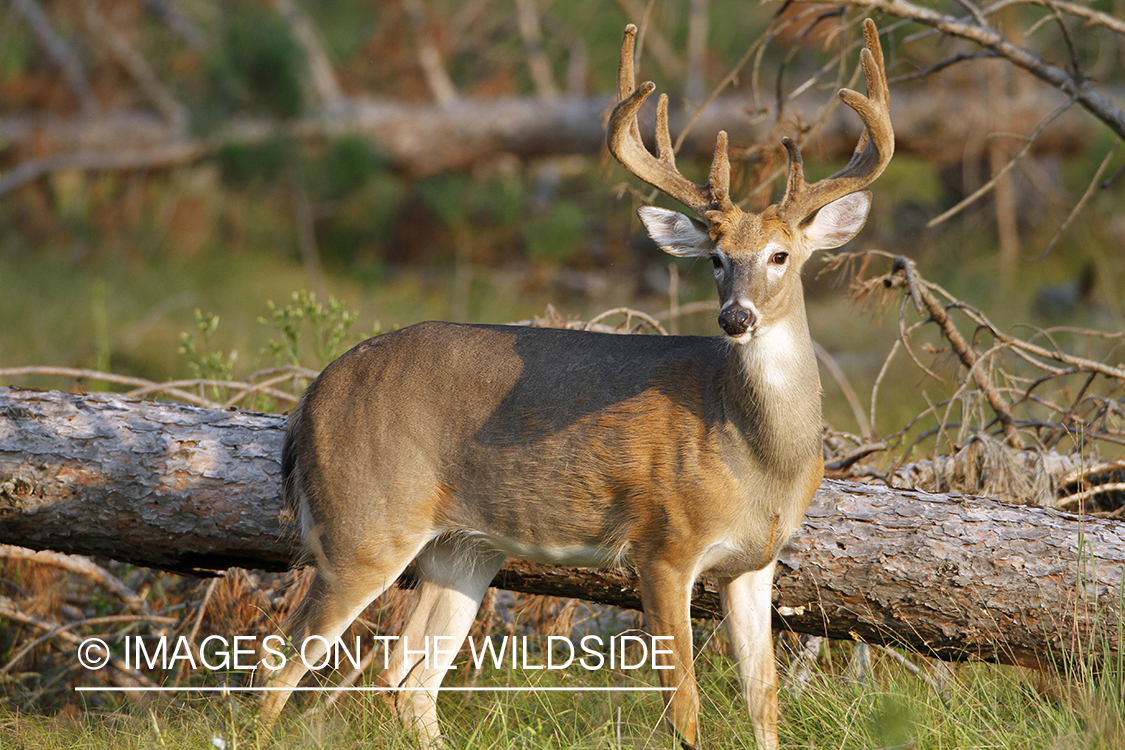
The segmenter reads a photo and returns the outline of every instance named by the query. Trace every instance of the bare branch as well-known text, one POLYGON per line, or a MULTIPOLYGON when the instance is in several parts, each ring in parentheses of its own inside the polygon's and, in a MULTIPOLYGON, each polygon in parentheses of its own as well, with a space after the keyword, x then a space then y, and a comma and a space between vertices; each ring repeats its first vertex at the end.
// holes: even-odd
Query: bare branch
POLYGON ((967 10, 978 24, 982 26, 986 26, 987 22, 982 12, 969 0, 956 0, 956 2, 967 10))
POLYGON ((1125 21, 1089 7, 1075 3, 1058 0, 999 0, 985 9, 985 14, 990 15, 1004 8, 1014 5, 1035 5, 1057 9, 1071 15, 1085 19, 1087 26, 1099 25, 1121 34, 1125 34, 1125 21))
POLYGON ((1039 135, 1057 118, 1071 107, 1077 99, 1072 97, 1046 117, 1026 139, 1023 147, 999 170, 983 185, 949 209, 938 216, 929 220, 926 225, 929 229, 942 223, 956 215, 986 194, 1029 152, 1039 135))
MULTIPOLYGON (((63 641, 69 649, 76 648, 82 643, 81 639, 69 631, 75 628, 89 625, 97 624, 96 619, 82 620, 66 623, 62 623, 44 618, 34 617, 23 612, 17 604, 8 597, 0 596, 0 617, 32 626, 52 638, 56 638, 63 641)), ((111 656, 107 665, 112 668, 110 679, 123 687, 155 687, 154 683, 139 671, 127 667, 120 658, 111 656)), ((137 621, 137 616, 126 616, 132 621, 137 621)))
POLYGON ((684 88, 684 95, 687 100, 697 100, 705 94, 705 78, 706 68, 705 64, 709 13, 709 0, 690 0, 688 14, 688 36, 686 54, 687 61, 684 88))
POLYGON ((1070 59, 1071 73, 1076 79, 1080 79, 1084 77, 1081 71, 1081 66, 1076 46, 1068 28, 1057 5, 1051 0, 1046 0, 1047 5, 1051 11, 1050 17, 1055 20, 1066 45, 1070 59))
POLYGON ((435 101, 443 106, 453 103, 459 98, 455 87, 447 71, 440 51, 432 36, 431 23, 422 0, 401 0, 412 27, 420 65, 435 101))
POLYGON ((88 114, 96 111, 100 108, 79 58, 68 42, 56 33, 38 0, 14 0, 16 9, 23 17, 39 44, 61 70, 71 92, 77 100, 82 111, 88 114))
POLYGON ((12 378, 37 376, 70 378, 76 380, 89 380, 133 388, 122 395, 127 398, 140 398, 162 395, 187 403, 208 408, 229 408, 245 402, 251 396, 264 395, 280 403, 295 404, 303 387, 317 375, 316 371, 298 367, 273 368, 252 374, 247 381, 232 381, 209 379, 189 379, 159 383, 145 379, 88 369, 78 368, 43 366, 29 366, 0 369, 0 378, 12 378), (191 392, 194 389, 213 388, 232 391, 232 395, 225 401, 220 403, 191 392), (294 387, 293 392, 282 391, 272 387, 288 382, 294 387), (253 382, 260 378, 269 378, 262 382, 253 382))
POLYGON ((889 78, 887 84, 895 84, 924 78, 960 63, 983 59, 1000 57, 999 53, 989 50, 972 53, 959 53, 943 61, 916 71, 889 78))
POLYGON ((661 335, 669 335, 656 318, 641 311, 625 307, 618 307, 603 312, 593 317, 583 326, 583 330, 592 330, 604 320, 614 315, 626 315, 626 321, 619 330, 632 328, 631 319, 635 317, 661 335))
POLYGON ((1071 472, 1064 475, 1059 478, 1059 483, 1063 486, 1087 480, 1091 477, 1114 472, 1125 470, 1125 458, 1121 458, 1091 466, 1083 465, 1071 472))
POLYGON ((1008 41, 999 33, 985 24, 969 22, 902 0, 840 0, 840 4, 880 11, 903 18, 907 18, 934 28, 946 34, 968 40, 1007 58, 1010 62, 1073 97, 1088 111, 1107 125, 1120 137, 1125 138, 1125 113, 1092 85, 1090 81, 1078 78, 1069 72, 1049 63, 1025 48, 1008 41))
POLYGON ((53 566, 84 577, 114 594, 131 608, 143 613, 152 614, 146 602, 130 589, 117 577, 85 556, 69 555, 48 551, 36 551, 12 545, 0 544, 0 557, 53 566))
MULTIPOLYGON (((651 4, 644 6, 637 0, 616 0, 626 18, 643 20, 637 25, 641 30, 637 49, 649 53, 665 75, 669 80, 683 80, 685 76, 685 65, 666 36, 657 28, 646 22, 651 4)), ((640 70, 639 63, 636 70, 640 70)))
POLYGON ((866 418, 855 391, 843 370, 835 358, 819 344, 814 341, 814 348, 817 358, 825 367, 836 382, 852 411, 861 434, 865 437, 873 437, 871 425, 866 418))
POLYGON ((177 127, 185 125, 187 121, 187 111, 171 94, 159 79, 142 55, 107 21, 91 0, 86 0, 83 5, 84 20, 91 33, 105 43, 110 53, 137 85, 144 96, 167 121, 177 127))
POLYGON ((518 26, 527 52, 529 69, 539 98, 549 101, 557 99, 560 93, 552 75, 550 63, 543 46, 539 12, 535 0, 516 0, 518 26))
POLYGON ((1125 483, 1116 482, 1097 485, 1090 489, 1078 492, 1061 499, 1058 502, 1058 507, 1063 508, 1074 508, 1079 506, 1086 500, 1096 495, 1108 492, 1125 491, 1125 483))
POLYGON ((285 19, 289 25, 293 37, 305 52, 311 88, 315 95, 315 99, 329 106, 337 104, 345 98, 330 60, 316 29, 294 0, 273 0, 274 7, 285 19))
POLYGON ((1030 259, 1039 260, 1049 255, 1058 241, 1064 234, 1074 220, 1093 196, 1096 188, 1106 189, 1104 183, 1100 183, 1101 178, 1107 168, 1121 141, 1117 139, 1110 147, 1083 194, 1058 229, 1042 253, 1030 259))
MULTIPOLYGON (((1082 465, 1091 466, 1103 485, 1121 482, 1115 463, 1098 463, 1099 446, 1111 446, 1115 456, 1125 439, 1125 434, 1108 419, 1125 415, 1117 400, 1125 385, 1125 368, 1096 359, 1099 348, 1112 352, 1124 335, 1071 328, 1034 329, 1032 341, 998 329, 984 314, 922 277, 906 258, 895 257, 891 272, 881 277, 852 279, 853 298, 871 297, 875 288, 902 288, 899 333, 872 391, 872 416, 877 402, 878 388, 895 353, 904 347, 920 370, 934 376, 913 352, 920 328, 934 326, 949 350, 925 342, 921 346, 940 359, 954 353, 964 368, 957 377, 952 394, 936 403, 927 398, 927 408, 888 440, 903 458, 923 441, 933 437, 947 442, 952 453, 906 466, 894 466, 894 454, 887 454, 893 469, 881 472, 857 463, 844 470, 843 476, 875 479, 897 485, 944 491, 953 490, 999 496, 1015 502, 1056 505, 1059 493, 1075 482, 1082 465), (1061 437, 1069 435, 1082 452, 1063 456, 1054 450, 1061 437), (975 326, 970 337, 962 334, 951 315, 959 311, 975 326), (909 325, 904 315, 914 299, 921 320, 909 325), (1069 349, 1083 352, 1086 356, 1072 354, 1061 346, 1063 336, 1079 338, 1069 349), (915 434, 931 415, 937 426, 915 434), (992 431, 1002 431, 1007 446, 993 438, 992 431), (1033 342, 1042 337, 1047 345, 1033 342)), ((1079 498, 1101 496, 1099 508, 1121 504, 1120 489, 1108 488, 1079 498)), ((855 256, 835 261, 834 268, 850 265, 855 256)), ((867 251, 864 256, 890 258, 885 252, 867 251)))
POLYGON ((144 5, 148 11, 159 18, 167 25, 174 35, 180 38, 193 50, 199 52, 203 51, 207 45, 206 37, 196 24, 177 6, 173 0, 144 0, 144 5))

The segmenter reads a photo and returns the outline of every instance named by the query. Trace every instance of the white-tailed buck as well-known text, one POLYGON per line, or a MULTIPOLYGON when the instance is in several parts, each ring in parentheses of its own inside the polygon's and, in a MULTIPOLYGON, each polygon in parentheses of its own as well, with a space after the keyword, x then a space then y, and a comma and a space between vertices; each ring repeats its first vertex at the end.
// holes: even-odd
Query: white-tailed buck
MULTIPOLYGON (((630 172, 691 209, 698 217, 646 206, 638 212, 652 239, 669 254, 710 259, 721 300, 718 337, 620 335, 507 326, 422 323, 362 343, 324 369, 292 414, 283 459, 286 496, 296 508, 318 570, 308 593, 284 630, 294 644, 316 634, 330 642, 410 566, 418 581, 417 603, 402 634, 416 654, 427 635, 460 645, 471 627, 486 589, 507 556, 563 565, 635 567, 649 634, 672 637, 658 663, 667 723, 685 748, 697 745, 697 701, 688 603, 693 582, 703 571, 718 577, 733 652, 759 747, 776 748, 777 696, 771 629, 771 589, 776 556, 800 521, 822 477, 820 381, 804 307, 801 268, 815 250, 838 247, 856 235, 866 220, 872 196, 862 190, 884 170, 894 151, 887 86, 877 30, 868 19, 861 58, 869 95, 839 91, 867 128, 848 167, 812 185, 804 182, 799 148, 786 138, 790 172, 782 200, 758 214, 745 213, 731 201, 726 133, 719 132, 708 184, 697 186, 678 173, 669 139, 666 96, 659 97, 655 157, 642 144, 636 115, 655 84, 633 85, 634 26, 627 26, 620 56, 619 101, 608 124, 608 149, 630 172)), ((424 736, 439 737, 435 697, 455 655, 449 646, 432 658, 407 658, 401 638, 381 680, 387 686, 422 688, 395 693, 398 712, 424 736)), ((260 719, 270 726, 307 668, 293 658, 272 677, 260 719)))

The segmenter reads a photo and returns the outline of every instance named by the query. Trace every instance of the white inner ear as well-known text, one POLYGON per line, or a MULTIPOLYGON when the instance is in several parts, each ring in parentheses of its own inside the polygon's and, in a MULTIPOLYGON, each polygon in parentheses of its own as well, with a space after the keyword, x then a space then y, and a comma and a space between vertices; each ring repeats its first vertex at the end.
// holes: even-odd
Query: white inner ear
POLYGON ((638 208, 638 214, 653 241, 664 251, 676 256, 685 257, 703 257, 712 253, 712 243, 708 232, 702 223, 676 211, 648 206, 638 208))
POLYGON ((839 247, 854 237, 865 224, 871 204, 871 192, 861 191, 847 195, 832 202, 821 208, 814 218, 804 229, 805 235, 810 241, 813 249, 831 249, 839 247))

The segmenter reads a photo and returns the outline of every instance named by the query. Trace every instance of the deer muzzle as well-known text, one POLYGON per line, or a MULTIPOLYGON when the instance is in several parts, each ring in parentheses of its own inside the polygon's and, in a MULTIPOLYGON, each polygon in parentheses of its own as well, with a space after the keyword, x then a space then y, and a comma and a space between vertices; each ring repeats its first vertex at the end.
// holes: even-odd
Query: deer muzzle
POLYGON ((755 327, 758 319, 756 311, 751 307, 734 304, 723 308, 718 319, 719 325, 728 336, 737 337, 742 336, 755 327))

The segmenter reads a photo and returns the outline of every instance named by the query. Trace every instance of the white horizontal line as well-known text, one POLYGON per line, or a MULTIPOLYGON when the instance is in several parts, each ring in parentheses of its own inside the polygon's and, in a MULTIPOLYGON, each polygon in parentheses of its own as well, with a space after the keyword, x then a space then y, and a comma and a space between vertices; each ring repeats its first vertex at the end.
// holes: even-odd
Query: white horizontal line
MULTIPOLYGON (((414 692, 431 690, 424 687, 382 687, 368 686, 338 688, 329 686, 315 686, 290 688, 278 687, 165 687, 161 686, 143 687, 86 687, 78 686, 73 689, 77 692, 197 692, 201 693, 218 692, 270 692, 279 691, 312 692, 414 692)), ((641 686, 642 687, 543 687, 521 686, 475 687, 452 686, 439 688, 441 692, 672 692, 675 688, 641 686)))

